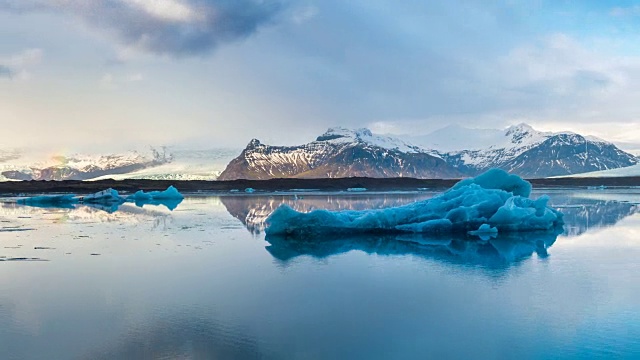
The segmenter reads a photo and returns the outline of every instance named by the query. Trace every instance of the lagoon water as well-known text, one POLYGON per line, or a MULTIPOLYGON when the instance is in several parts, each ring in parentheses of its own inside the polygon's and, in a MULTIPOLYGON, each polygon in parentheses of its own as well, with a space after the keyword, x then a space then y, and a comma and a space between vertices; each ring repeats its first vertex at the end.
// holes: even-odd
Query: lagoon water
POLYGON ((640 204, 640 189, 534 191, 533 198, 548 192, 551 205, 564 212, 566 224, 563 235, 522 235, 481 241, 470 238, 376 237, 328 238, 312 242, 294 242, 283 239, 264 239, 264 218, 283 201, 300 210, 381 208, 428 198, 433 193, 253 194, 214 196, 199 194, 187 197, 173 212, 160 205, 139 207, 127 203, 115 211, 82 206, 65 209, 26 207, 7 200, 0 206, 0 314, 0 355, 1 359, 529 359, 640 358, 640 204))

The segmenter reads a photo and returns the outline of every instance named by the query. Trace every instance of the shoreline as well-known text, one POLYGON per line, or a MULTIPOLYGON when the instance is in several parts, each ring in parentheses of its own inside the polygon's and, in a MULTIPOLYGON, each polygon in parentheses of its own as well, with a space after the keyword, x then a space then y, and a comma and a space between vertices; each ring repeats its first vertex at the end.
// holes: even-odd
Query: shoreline
MULTIPOLYGON (((314 179, 300 179, 284 178, 264 180, 238 180, 216 181, 192 180, 152 180, 140 179, 83 181, 75 180, 53 181, 18 181, 0 182, 0 194, 6 195, 23 193, 27 194, 42 193, 91 193, 110 188, 125 192, 163 190, 172 185, 182 192, 189 193, 206 191, 221 192, 236 190, 243 192, 247 188, 251 188, 257 191, 294 191, 299 190, 344 191, 350 188, 357 188, 376 191, 442 190, 450 187, 461 179, 426 179, 404 178, 369 178, 355 177, 353 178, 314 179)), ((631 187, 640 186, 640 177, 592 178, 579 178, 560 178, 526 179, 536 188, 565 188, 608 187, 631 187)))

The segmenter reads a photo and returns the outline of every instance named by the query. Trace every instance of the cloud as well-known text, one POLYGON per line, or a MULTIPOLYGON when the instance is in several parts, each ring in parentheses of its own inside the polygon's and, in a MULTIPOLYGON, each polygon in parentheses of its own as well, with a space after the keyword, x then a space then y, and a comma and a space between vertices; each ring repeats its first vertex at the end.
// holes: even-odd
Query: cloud
POLYGON ((17 77, 23 79, 30 78, 30 73, 26 70, 30 67, 37 64, 41 61, 43 54, 42 49, 29 49, 20 53, 4 57, 0 56, 0 78, 8 78, 12 79, 17 77))
POLYGON ((100 78, 100 83, 103 87, 108 88, 114 89, 118 88, 122 85, 139 82, 144 80, 144 76, 140 73, 135 73, 127 75, 115 75, 112 73, 106 73, 100 78))
POLYGON ((12 78, 15 74, 15 72, 10 68, 6 66, 2 65, 0 65, 0 78, 12 78))
POLYGON ((95 26, 110 33, 121 45, 149 53, 179 57, 208 53, 221 44, 239 40, 254 34, 260 27, 274 22, 276 17, 285 7, 284 0, 61 0, 55 1, 33 0, 0 0, 0 10, 4 10, 22 13, 39 12, 49 12, 71 14, 78 17, 90 26, 95 26))

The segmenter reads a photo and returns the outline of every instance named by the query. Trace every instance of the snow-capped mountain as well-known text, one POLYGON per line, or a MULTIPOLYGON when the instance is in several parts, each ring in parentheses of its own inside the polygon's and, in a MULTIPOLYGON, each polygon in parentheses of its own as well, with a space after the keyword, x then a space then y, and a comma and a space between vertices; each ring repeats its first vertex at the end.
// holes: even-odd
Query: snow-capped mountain
POLYGON ((497 167, 528 178, 536 178, 583 173, 589 171, 620 168, 634 165, 639 161, 636 157, 621 150, 611 143, 598 138, 569 132, 554 133, 537 131, 525 123, 502 130, 482 129, 471 129, 455 126, 439 130, 430 135, 420 137, 406 136, 407 141, 397 137, 377 135, 366 129, 351 130, 343 128, 332 128, 312 142, 298 146, 268 146, 254 138, 242 153, 230 163, 220 177, 221 180, 244 178, 249 179, 265 179, 281 177, 322 178, 361 176, 374 177, 393 177, 446 178, 476 175, 492 167, 497 167))
POLYGON ((339 127, 332 128, 312 142, 297 146, 276 146, 264 145, 254 138, 237 158, 232 160, 220 176, 219 180, 244 179, 266 179, 284 177, 313 178, 331 178, 360 176, 367 177, 406 177, 429 178, 450 178, 462 176, 458 170, 448 164, 434 152, 405 142, 397 138, 372 134, 368 129, 349 130, 339 127))
POLYGON ((555 133, 537 131, 527 124, 520 124, 507 128, 501 135, 494 138, 494 144, 486 148, 444 152, 440 155, 449 163, 457 167, 466 174, 474 175, 493 167, 498 167, 521 176, 530 178, 577 174, 585 172, 612 169, 630 166, 638 162, 636 157, 623 151, 610 142, 591 136, 585 136, 570 132, 561 132, 555 133))
POLYGON ((129 179, 177 180, 216 180, 226 166, 237 154, 240 150, 236 149, 219 148, 217 149, 199 150, 177 149, 169 149, 171 161, 151 167, 144 168, 136 171, 124 174, 111 174, 92 179, 97 180, 111 178, 116 180, 129 179))
POLYGON ((186 150, 166 148, 152 149, 146 152, 132 151, 107 155, 99 154, 84 154, 45 156, 26 153, 14 150, 0 151, 0 181, 21 180, 94 180, 110 178, 118 180, 130 178, 143 179, 184 180, 215 180, 229 161, 237 154, 237 150, 227 149, 197 150, 186 150))

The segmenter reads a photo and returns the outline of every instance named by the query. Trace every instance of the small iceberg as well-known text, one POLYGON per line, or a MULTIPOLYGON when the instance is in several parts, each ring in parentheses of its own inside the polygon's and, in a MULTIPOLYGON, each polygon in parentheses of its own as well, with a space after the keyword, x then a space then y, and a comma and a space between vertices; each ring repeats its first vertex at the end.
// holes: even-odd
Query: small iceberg
POLYGON ((359 187, 356 187, 352 188, 348 188, 347 191, 350 192, 366 192, 367 190, 367 188, 359 187))
POLYGON ((46 206, 67 207, 72 207, 72 203, 73 204, 77 202, 75 195, 71 194, 64 195, 46 195, 24 198, 18 199, 17 202, 19 204, 40 207, 46 206))
POLYGON ((19 204, 37 207, 73 208, 79 204, 95 207, 110 212, 117 210, 118 206, 128 202, 133 202, 137 206, 141 207, 146 204, 157 205, 164 205, 171 210, 175 209, 184 197, 175 187, 169 186, 166 190, 146 192, 140 190, 133 194, 125 197, 120 195, 118 191, 111 188, 87 195, 79 196, 73 194, 57 195, 45 195, 18 199, 16 202, 19 204))
POLYGON ((157 191, 145 192, 140 190, 126 198, 128 200, 138 201, 143 200, 181 200, 185 197, 173 186, 169 186, 166 190, 162 191, 157 191))
POLYGON ((118 191, 110 188, 93 194, 77 197, 79 203, 105 204, 119 204, 124 203, 126 199, 119 195, 118 191))
POLYGON ((491 238, 496 238, 498 234, 498 229, 488 224, 482 224, 478 229, 473 231, 469 231, 468 234, 474 236, 478 236, 481 240, 485 241, 491 238))
POLYGON ((462 180, 444 193, 427 200, 393 208, 357 211, 338 211, 316 210, 306 213, 296 211, 287 205, 281 205, 267 219, 266 234, 276 236, 309 237, 328 235, 342 235, 383 233, 462 234, 472 231, 494 231, 503 233, 530 231, 548 231, 563 225, 562 213, 547 206, 548 196, 543 196, 535 200, 529 198, 531 191, 531 184, 516 175, 512 175, 500 169, 492 169, 476 177, 462 180))

